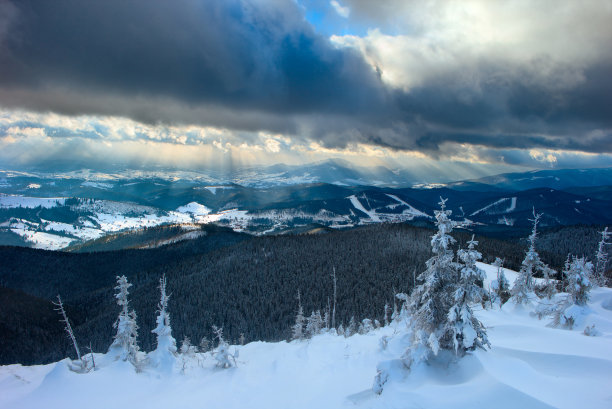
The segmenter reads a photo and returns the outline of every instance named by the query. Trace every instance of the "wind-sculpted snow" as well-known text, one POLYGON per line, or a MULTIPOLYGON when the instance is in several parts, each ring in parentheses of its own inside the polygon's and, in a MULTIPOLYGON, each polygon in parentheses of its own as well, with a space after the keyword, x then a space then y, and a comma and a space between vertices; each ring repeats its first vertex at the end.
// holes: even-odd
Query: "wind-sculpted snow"
MULTIPOLYGON (((473 306, 478 318, 486 325, 491 347, 488 351, 477 350, 456 361, 451 351, 427 363, 413 364, 409 371, 400 360, 411 341, 407 321, 396 321, 387 327, 347 338, 330 334, 317 335, 310 340, 274 343, 254 342, 241 346, 230 346, 229 350, 239 352, 235 367, 220 370, 212 353, 196 353, 186 360, 179 357, 172 371, 164 372, 144 364, 140 373, 130 363, 112 360, 101 354, 95 354, 97 370, 83 374, 70 371, 67 360, 48 365, 28 367, 13 365, 0 367, 0 408, 45 409, 144 407, 151 409, 175 407, 179 408, 268 409, 309 408, 452 408, 456 409, 515 408, 608 409, 612 400, 612 289, 601 288, 591 291, 591 300, 585 308, 583 322, 572 330, 551 327, 549 318, 537 319, 531 306, 508 304, 485 310, 479 305, 473 306), (380 365, 388 369, 389 376, 380 396, 372 391, 373 378, 380 365), (595 336, 586 336, 583 329, 595 325, 595 336)), ((485 287, 496 278, 497 268, 479 262, 477 266, 486 272, 485 287)), ((510 282, 517 276, 516 272, 503 269, 510 282)))

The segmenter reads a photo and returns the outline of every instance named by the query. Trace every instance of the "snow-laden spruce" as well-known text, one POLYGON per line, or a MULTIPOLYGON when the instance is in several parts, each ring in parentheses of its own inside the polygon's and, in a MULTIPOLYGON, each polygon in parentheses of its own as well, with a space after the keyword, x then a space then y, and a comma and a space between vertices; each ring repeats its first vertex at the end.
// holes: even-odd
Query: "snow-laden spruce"
POLYGON ((475 262, 482 256, 475 249, 477 242, 472 239, 467 250, 462 250, 458 253, 461 263, 454 261, 454 253, 450 246, 456 241, 450 234, 457 223, 450 219, 451 211, 446 209, 446 199, 440 199, 441 210, 435 212, 437 231, 431 242, 433 255, 426 263, 427 269, 417 278, 422 282, 413 292, 410 298, 412 317, 413 345, 409 354, 412 360, 427 360, 432 354, 437 356, 439 349, 452 350, 460 356, 477 347, 483 347, 488 344, 484 327, 474 316, 469 303, 480 301, 485 291, 475 283, 483 278, 483 272, 476 267, 475 262))
POLYGON ((397 298, 404 301, 404 308, 409 303, 410 316, 404 313, 396 314, 396 318, 409 321, 412 332, 411 345, 402 359, 380 362, 373 386, 374 393, 381 394, 392 373, 397 373, 399 368, 411 368, 415 365, 435 358, 443 351, 456 357, 462 357, 469 351, 479 348, 484 350, 489 344, 485 328, 475 316, 469 304, 480 301, 486 292, 476 283, 484 279, 484 272, 475 265, 482 255, 474 249, 477 243, 472 237, 467 250, 458 251, 459 261, 454 261, 454 253, 450 246, 456 241, 450 234, 457 223, 450 219, 451 211, 446 209, 446 199, 440 199, 441 210, 435 211, 436 225, 438 229, 431 241, 433 255, 426 263, 427 269, 417 277, 421 283, 409 297, 404 294, 397 294, 397 298))
POLYGON ((302 340, 304 337, 304 327, 305 319, 302 306, 301 301, 300 291, 298 290, 297 296, 298 304, 298 310, 296 316, 295 323, 292 328, 292 340, 302 340))
POLYGON ((213 326, 212 328, 216 338, 217 338, 218 342, 217 348, 213 352, 213 356, 217 363, 216 367, 223 368, 228 368, 236 366, 236 359, 239 355, 238 349, 235 349, 233 355, 229 350, 229 343, 224 339, 223 334, 223 329, 213 326))
POLYGON ((589 299, 589 292, 592 286, 592 285, 589 279, 592 275, 593 269, 593 264, 587 261, 583 258, 574 257, 568 270, 564 272, 567 280, 567 286, 566 290, 574 304, 581 306, 585 306, 589 299))
POLYGON ((306 327, 305 334, 307 338, 311 338, 316 335, 320 334, 324 326, 324 322, 321 316, 320 310, 315 311, 317 312, 312 311, 306 322, 306 327))
POLYGON ((453 336, 453 341, 455 353, 460 356, 464 355, 466 351, 473 350, 478 347, 484 349, 485 346, 490 346, 485 329, 481 322, 474 315, 469 303, 474 303, 481 302, 486 293, 484 289, 477 284, 477 282, 483 282, 485 278, 485 273, 476 266, 476 261, 480 260, 483 256, 474 247, 479 243, 472 238, 468 243, 468 249, 462 249, 458 251, 458 257, 464 264, 460 271, 460 275, 458 284, 453 296, 455 304, 451 308, 447 317, 447 326, 453 336))
POLYGON ((549 268, 540 258, 535 248, 537 236, 537 226, 542 214, 536 214, 534 209, 533 213, 534 219, 529 219, 533 224, 532 232, 528 238, 529 246, 519 272, 519 275, 515 281, 511 290, 512 298, 513 302, 517 304, 526 304, 536 299, 535 290, 534 274, 538 272, 542 273, 545 279, 546 293, 550 299, 554 291, 554 287, 550 281, 550 276, 556 272, 549 268))
MULTIPOLYGON (((587 305, 589 300, 590 292, 593 286, 590 280, 593 275, 593 264, 582 257, 580 258, 574 256, 566 266, 563 272, 567 283, 565 289, 567 293, 564 297, 558 304, 552 314, 553 318, 552 325, 572 329, 578 325, 582 325, 583 317, 589 313, 587 305)), ((590 330, 594 333, 594 328, 590 330)))
POLYGON ((504 269, 503 267, 504 261, 498 257, 497 257, 492 265, 497 268, 497 272, 496 279, 491 282, 491 289, 493 292, 492 297, 494 294, 495 302, 501 307, 510 297, 510 284, 504 273, 504 269))
POLYGON ((176 341, 172 335, 168 310, 168 306, 169 296, 166 291, 167 285, 165 274, 160 280, 160 300, 158 306, 158 314, 156 320, 157 326, 151 331, 157 335, 157 346, 155 350, 148 354, 150 365, 158 369, 163 372, 170 372, 175 365, 177 352, 176 341))
POLYGON ((138 354, 139 348, 137 344, 137 331, 138 327, 136 321, 136 314, 134 310, 129 311, 128 300, 129 289, 132 285, 127 280, 125 276, 117 277, 116 296, 117 304, 121 307, 121 311, 114 325, 117 330, 114 340, 109 349, 108 353, 112 358, 130 362, 136 366, 138 363, 138 354))
POLYGON ((608 253, 607 246, 611 243, 608 243, 608 239, 610 235, 609 231, 607 226, 601 233, 602 238, 598 244, 598 247, 595 260, 596 260, 596 263, 594 275, 594 284, 598 286, 602 286, 606 285, 606 280, 605 273, 607 268, 608 258, 608 253))

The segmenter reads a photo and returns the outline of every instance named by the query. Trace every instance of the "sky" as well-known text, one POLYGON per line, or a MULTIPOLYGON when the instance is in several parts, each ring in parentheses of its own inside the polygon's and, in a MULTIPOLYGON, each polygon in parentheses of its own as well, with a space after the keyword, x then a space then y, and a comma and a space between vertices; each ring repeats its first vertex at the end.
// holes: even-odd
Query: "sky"
POLYGON ((0 0, 0 168, 73 165, 88 167, 128 166, 135 167, 160 166, 194 169, 227 168, 281 163, 302 164, 336 157, 362 166, 433 167, 453 173, 458 166, 473 170, 473 176, 525 169, 612 167, 612 0, 479 1, 475 0, 185 0, 181 1, 153 0, 0 0))

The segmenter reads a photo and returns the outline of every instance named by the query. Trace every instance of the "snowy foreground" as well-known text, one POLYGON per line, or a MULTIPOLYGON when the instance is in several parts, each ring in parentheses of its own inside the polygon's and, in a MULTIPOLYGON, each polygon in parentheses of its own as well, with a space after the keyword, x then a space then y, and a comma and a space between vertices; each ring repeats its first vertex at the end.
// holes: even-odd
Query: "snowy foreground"
MULTIPOLYGON (((369 333, 348 338, 327 334, 305 341, 271 343, 257 342, 230 348, 240 350, 236 368, 218 369, 211 354, 198 354, 184 366, 180 357, 172 373, 162 374, 150 368, 136 374, 132 365, 123 361, 105 362, 105 355, 96 354, 97 371, 79 375, 68 369, 67 360, 48 365, 26 367, 19 365, 0 366, 0 408, 36 409, 41 408, 178 408, 267 408, 451 408, 612 408, 612 289, 604 288, 591 291, 591 301, 573 330, 550 328, 548 316, 540 320, 529 313, 534 309, 507 304, 501 309, 477 310, 478 318, 486 325, 492 348, 488 351, 475 351, 456 363, 414 365, 409 373, 396 366, 381 395, 371 392, 379 363, 400 358, 409 343, 405 321, 369 333), (583 334, 585 328, 595 325, 595 337, 583 334), (387 347, 383 348, 382 336, 389 336, 387 347)), ((495 267, 479 264, 487 273, 489 282, 495 275, 495 267)), ((512 282, 516 273, 506 270, 507 277, 512 282)))

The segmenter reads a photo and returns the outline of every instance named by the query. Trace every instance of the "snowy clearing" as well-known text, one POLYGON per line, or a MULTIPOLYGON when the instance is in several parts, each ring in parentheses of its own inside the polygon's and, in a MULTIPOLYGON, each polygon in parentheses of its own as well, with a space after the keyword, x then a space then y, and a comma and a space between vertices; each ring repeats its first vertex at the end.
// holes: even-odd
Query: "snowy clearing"
POLYGON ((209 208, 196 202, 191 202, 187 204, 179 207, 175 210, 180 213, 189 213, 195 216, 206 215, 210 213, 211 211, 209 208))
POLYGON ((35 207, 52 208, 58 206, 64 205, 66 198, 61 197, 53 198, 42 198, 21 196, 5 195, 0 194, 0 208, 37 208, 35 207))
MULTIPOLYGON (((13 365, 0 367, 0 408, 47 409, 138 407, 159 408, 286 409, 291 408, 439 408, 467 409, 488 408, 561 408, 608 409, 612 399, 612 288, 594 289, 581 326, 571 330, 550 328, 548 319, 539 320, 530 313, 530 308, 507 303, 502 307, 486 310, 474 305, 477 316, 486 326, 492 349, 475 351, 457 362, 442 365, 421 363, 413 366, 409 372, 399 367, 392 368, 396 375, 385 385, 381 396, 371 390, 378 363, 399 359, 409 344, 406 322, 397 322, 364 335, 355 335, 349 338, 327 334, 319 335, 310 340, 277 343, 255 342, 240 346, 230 346, 231 351, 238 350, 237 368, 217 369, 211 353, 197 354, 183 364, 180 355, 171 373, 163 373, 148 367, 138 374, 130 363, 108 360, 108 356, 96 354, 97 371, 78 375, 67 368, 67 360, 52 364, 28 367, 13 365), (597 336, 586 336, 583 332, 585 325, 595 325, 597 336), (386 349, 380 343, 383 336, 389 337, 386 349)), ((487 283, 495 278, 496 267, 478 263, 487 273, 487 283)), ((516 276, 516 272, 504 269, 510 283, 516 276)))
POLYGON ((68 246, 75 240, 72 238, 66 237, 44 232, 20 229, 15 228, 11 228, 11 231, 19 235, 31 243, 33 248, 52 250, 58 250, 68 246))

